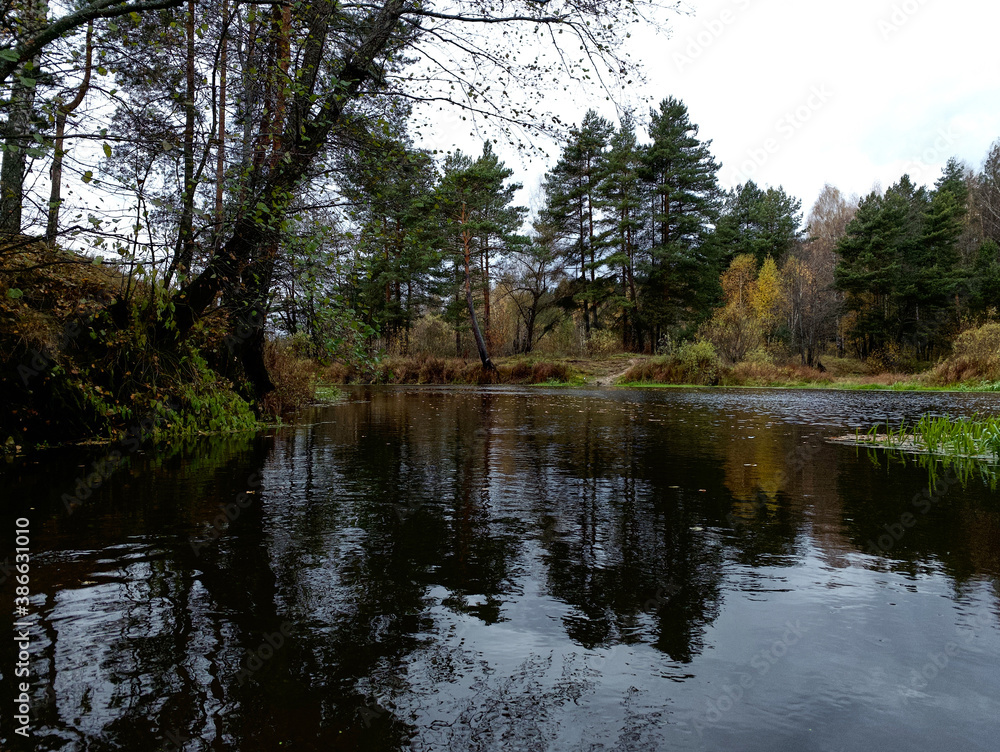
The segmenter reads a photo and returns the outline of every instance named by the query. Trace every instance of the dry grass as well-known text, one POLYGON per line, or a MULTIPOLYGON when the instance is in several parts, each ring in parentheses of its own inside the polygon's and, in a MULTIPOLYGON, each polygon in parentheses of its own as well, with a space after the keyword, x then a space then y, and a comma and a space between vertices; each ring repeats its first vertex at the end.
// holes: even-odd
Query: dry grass
POLYGON ((124 290, 126 279, 115 267, 93 264, 91 259, 60 249, 52 249, 39 242, 22 238, 0 247, 0 320, 2 324, 0 335, 0 360, 17 359, 34 350, 58 355, 60 340, 64 339, 64 327, 69 321, 88 318, 107 307, 117 292, 124 290))
POLYGON ((830 383, 832 377, 813 367, 793 364, 789 365, 780 365, 758 362, 744 362, 737 364, 723 380, 724 384, 754 386, 787 383, 791 384, 830 383))
POLYGON ((471 362, 460 359, 422 355, 414 357, 392 357, 383 361, 373 373, 365 374, 351 366, 340 363, 332 364, 321 372, 322 381, 337 384, 364 383, 405 384, 448 384, 471 385, 501 384, 535 384, 553 381, 564 382, 570 378, 569 367, 563 363, 516 361, 510 364, 500 363, 495 371, 488 371, 478 362, 471 362))
POLYGON ((931 379, 936 383, 944 385, 965 382, 1000 381, 1000 323, 989 323, 980 327, 964 331, 954 341, 952 355, 938 364, 931 372, 931 379))
POLYGON ((312 361, 297 356, 289 343, 280 341, 270 341, 265 344, 265 362, 275 388, 264 400, 264 411, 274 415, 279 415, 299 408, 311 401, 315 393, 316 379, 315 367, 312 361))
POLYGON ((648 358, 645 362, 630 367, 619 379, 619 383, 650 383, 675 384, 718 385, 726 375, 727 368, 705 372, 690 368, 682 362, 669 356, 648 358))

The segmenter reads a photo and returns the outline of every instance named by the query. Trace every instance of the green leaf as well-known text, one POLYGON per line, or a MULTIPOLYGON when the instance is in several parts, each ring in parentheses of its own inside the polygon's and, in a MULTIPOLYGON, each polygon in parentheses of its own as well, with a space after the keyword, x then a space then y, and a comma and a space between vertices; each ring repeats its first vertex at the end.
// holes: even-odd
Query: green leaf
POLYGON ((99 256, 96 256, 92 261, 92 265, 95 266, 100 266, 103 262, 103 257, 99 256))
POLYGON ((93 178, 93 170, 88 170, 83 173, 81 180, 82 179, 84 183, 90 183, 93 178))
POLYGON ((0 58, 12 62, 16 62, 20 59, 18 53, 14 50, 8 48, 0 51, 0 58))
POLYGON ((20 299, 23 295, 23 291, 17 288, 10 288, 7 292, 7 297, 13 299, 20 299))
POLYGON ((100 76, 106 76, 108 73, 107 69, 103 66, 98 66, 97 71, 100 76))
POLYGON ((112 150, 109 144, 105 143, 103 145, 103 149, 104 153, 107 158, 111 158, 112 156, 112 150))
POLYGON ((22 76, 18 76, 19 79, 22 85, 28 88, 34 88, 36 84, 36 79, 29 78, 22 76))

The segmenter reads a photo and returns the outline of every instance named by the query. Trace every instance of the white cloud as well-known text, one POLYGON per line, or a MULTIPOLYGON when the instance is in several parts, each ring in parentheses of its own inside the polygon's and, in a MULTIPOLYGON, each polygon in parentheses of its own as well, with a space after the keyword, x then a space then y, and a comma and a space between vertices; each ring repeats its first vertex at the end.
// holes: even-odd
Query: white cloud
MULTIPOLYGON (((977 168, 991 143, 1000 137, 1000 73, 995 45, 995 30, 1000 27, 1000 5, 964 0, 842 0, 834 4, 794 0, 688 0, 694 15, 670 17, 670 38, 640 32, 632 37, 632 55, 646 66, 648 84, 623 96, 635 104, 644 96, 654 102, 671 95, 683 99, 703 138, 711 138, 724 186, 743 173, 771 138, 777 147, 754 169, 753 180, 783 187, 801 199, 807 211, 826 182, 848 193, 866 194, 876 181, 889 186, 906 171, 922 182, 933 184, 948 158, 955 155, 977 168), (830 93, 820 107, 810 107, 810 94, 819 86, 830 93)), ((579 120, 588 105, 611 117, 615 111, 595 87, 585 103, 578 94, 548 100, 570 121, 579 120)), ((500 148, 530 188, 548 165, 538 162, 522 163, 513 153, 500 148)), ((553 162, 557 146, 547 148, 553 162)))

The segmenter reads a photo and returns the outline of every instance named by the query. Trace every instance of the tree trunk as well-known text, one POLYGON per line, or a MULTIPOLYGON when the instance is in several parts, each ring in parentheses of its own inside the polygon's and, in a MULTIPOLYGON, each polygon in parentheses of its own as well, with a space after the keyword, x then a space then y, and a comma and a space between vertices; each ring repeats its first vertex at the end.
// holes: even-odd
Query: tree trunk
POLYGON ((533 301, 528 313, 525 324, 526 328, 526 332, 523 351, 523 354, 528 354, 533 350, 534 344, 534 333, 538 307, 539 296, 533 295, 533 301))
POLYGON ((34 141, 31 136, 31 117, 35 96, 34 85, 28 86, 21 83, 21 78, 29 79, 35 75, 33 64, 29 62, 22 67, 10 87, 10 99, 7 108, 8 115, 4 136, 4 152, 0 172, 0 234, 15 235, 21 233, 23 187, 26 164, 26 151, 34 141))
MULTIPOLYGON (((479 356, 485 370, 495 372, 496 368, 489 357, 486 345, 478 324, 472 294, 470 262, 472 235, 463 228, 462 235, 465 269, 465 296, 471 324, 479 356)), ((465 225, 467 219, 466 206, 463 201, 461 219, 461 224, 465 225)))
POLYGON ((177 245, 164 282, 168 286, 175 273, 182 277, 189 276, 193 264, 194 252, 193 229, 195 189, 194 164, 194 135, 196 113, 195 100, 195 5, 194 0, 188 0, 188 5, 185 24, 186 36, 185 79, 186 84, 184 105, 185 123, 183 138, 183 188, 177 245))
POLYGON ((220 40, 220 54, 219 58, 220 72, 220 85, 217 103, 218 119, 215 212, 215 235, 213 246, 216 250, 220 247, 223 235, 224 217, 224 179, 225 175, 227 83, 228 67, 227 63, 228 31, 229 17, 228 0, 223 0, 222 11, 222 32, 220 40))
MULTIPOLYGON (((227 306, 236 314, 235 321, 241 322, 242 330, 230 336, 231 349, 239 358, 259 400, 273 389, 263 358, 263 338, 269 291, 280 237, 281 220, 285 217, 297 186, 337 126, 348 103, 359 96, 362 86, 374 73, 373 62, 389 42, 404 11, 403 0, 391 0, 373 19, 367 36, 360 42, 339 73, 339 80, 344 84, 318 102, 310 99, 308 85, 292 104, 291 113, 296 125, 285 130, 288 140, 280 160, 275 160, 270 169, 255 163, 245 181, 231 235, 202 271, 173 298, 173 317, 159 323, 155 335, 162 340, 175 341, 186 336, 222 291, 227 306), (260 203, 267 208, 271 221, 262 224, 254 208, 260 203), (317 109, 322 115, 308 115, 317 109)), ((329 17, 316 18, 305 43, 303 71, 299 78, 308 84, 310 77, 319 74, 329 17)), ((268 135, 270 121, 260 123, 264 132, 268 135)))
POLYGON ((84 77, 75 97, 68 103, 57 108, 53 162, 50 171, 51 185, 46 234, 46 243, 50 245, 54 243, 58 233, 58 219, 61 202, 61 187, 62 167, 64 155, 64 135, 67 118, 82 102, 89 88, 91 78, 93 22, 89 22, 87 29, 86 36, 84 77))
POLYGON ((490 334, 491 321, 490 320, 490 281, 489 256, 488 235, 483 237, 483 265, 484 281, 483 285, 484 293, 484 332, 485 340, 492 345, 490 334))

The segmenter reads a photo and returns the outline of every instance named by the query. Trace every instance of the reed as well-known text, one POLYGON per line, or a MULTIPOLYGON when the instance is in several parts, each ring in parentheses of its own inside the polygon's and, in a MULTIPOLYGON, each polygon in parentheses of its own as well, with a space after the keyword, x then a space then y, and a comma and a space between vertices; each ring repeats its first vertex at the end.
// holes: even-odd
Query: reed
POLYGON ((945 416, 923 415, 912 428, 912 437, 917 446, 935 454, 1000 459, 1000 417, 982 417, 978 416, 953 419, 945 416))

